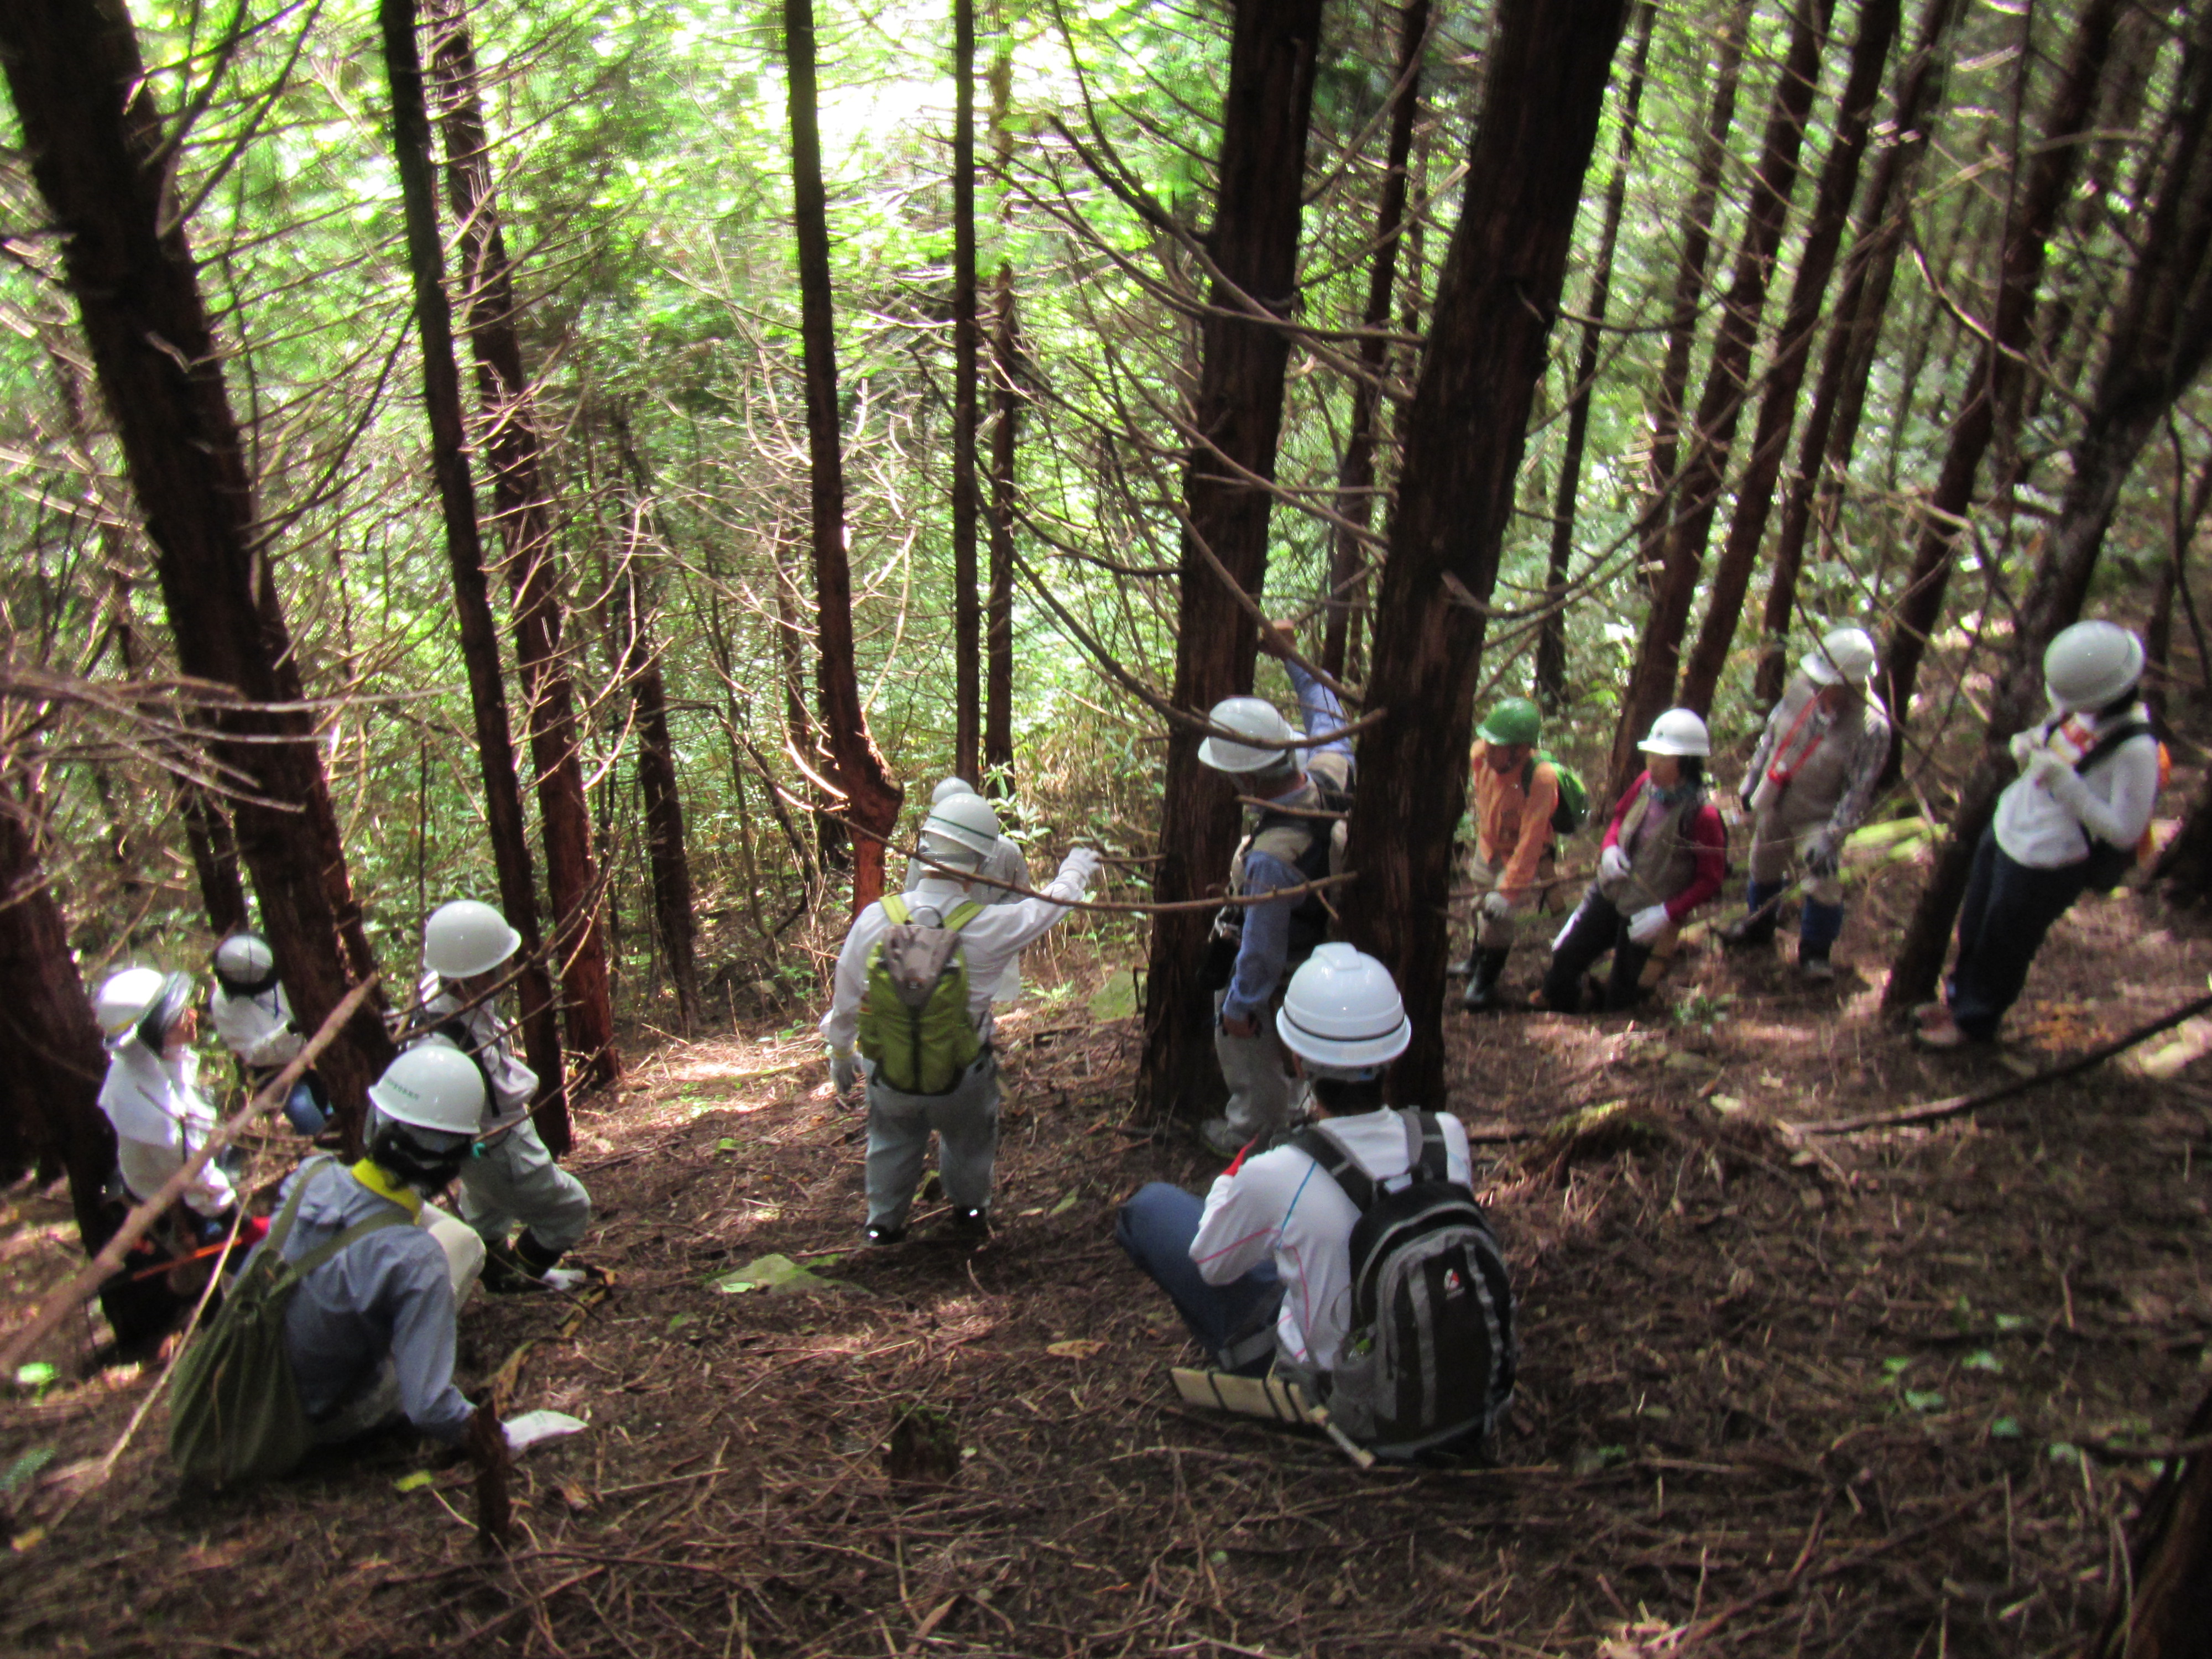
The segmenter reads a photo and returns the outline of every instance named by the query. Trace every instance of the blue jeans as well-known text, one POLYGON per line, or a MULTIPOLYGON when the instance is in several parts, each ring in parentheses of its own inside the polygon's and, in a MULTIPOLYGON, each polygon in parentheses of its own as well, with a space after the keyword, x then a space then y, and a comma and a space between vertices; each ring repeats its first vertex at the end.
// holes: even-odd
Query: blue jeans
POLYGON ((1976 1041, 1994 1041, 2002 1018, 2023 988, 2033 958, 2051 927, 2086 888, 2087 860, 2054 869, 2019 865, 1997 845, 1993 830, 1985 830, 1974 855, 1957 926, 1958 952, 1946 985, 1946 1000, 1960 1028, 1976 1041))
POLYGON ((1273 1261, 1263 1262, 1230 1284, 1218 1285, 1206 1282, 1189 1255, 1205 1206, 1199 1196, 1163 1182, 1146 1184, 1120 1208, 1115 1237, 1133 1261, 1165 1291, 1195 1339, 1219 1367, 1246 1376, 1267 1374, 1273 1358, 1273 1328, 1283 1293, 1273 1261))

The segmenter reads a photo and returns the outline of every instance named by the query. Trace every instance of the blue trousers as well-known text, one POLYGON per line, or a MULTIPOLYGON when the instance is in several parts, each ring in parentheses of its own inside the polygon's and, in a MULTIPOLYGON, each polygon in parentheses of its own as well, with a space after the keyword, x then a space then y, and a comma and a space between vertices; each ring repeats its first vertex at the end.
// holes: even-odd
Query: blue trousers
POLYGON ((1976 850, 1957 925, 1957 955, 1946 985, 1946 1000, 1959 1027, 1976 1041, 1994 1041, 2003 1016, 2022 991, 2033 958, 2051 927, 2086 888, 2087 860, 2057 868, 2038 868, 2018 864, 1998 847, 1993 830, 1985 830, 1976 850))
POLYGON ((1206 1282, 1189 1255, 1205 1206, 1199 1196, 1165 1182, 1149 1182, 1121 1206, 1116 1218, 1115 1237, 1132 1261, 1164 1290, 1194 1336, 1220 1368, 1242 1375, 1260 1376, 1269 1370, 1273 1353, 1273 1328, 1283 1293, 1273 1261, 1266 1261, 1228 1285, 1218 1285, 1206 1282))

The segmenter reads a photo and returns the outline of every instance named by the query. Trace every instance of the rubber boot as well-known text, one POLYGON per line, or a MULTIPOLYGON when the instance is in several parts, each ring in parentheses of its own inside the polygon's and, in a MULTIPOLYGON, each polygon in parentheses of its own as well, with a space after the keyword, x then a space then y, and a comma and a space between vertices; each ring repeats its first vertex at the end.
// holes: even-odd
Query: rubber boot
POLYGON ((1472 957, 1468 984, 1462 1000, 1462 1007, 1468 1012, 1484 1012, 1494 1011, 1501 1006, 1498 981, 1510 951, 1505 948, 1477 951, 1472 957))
POLYGON ((1747 882, 1746 897, 1748 914, 1720 931, 1723 942, 1731 948, 1745 948, 1769 945, 1776 935, 1778 920, 1779 906, 1764 908, 1784 890, 1784 883, 1762 883, 1753 879, 1747 882))
POLYGON ((1802 908, 1797 968, 1805 979, 1825 981, 1835 978, 1835 969, 1830 959, 1832 946, 1840 933, 1844 915, 1844 906, 1823 904, 1808 898, 1802 908))

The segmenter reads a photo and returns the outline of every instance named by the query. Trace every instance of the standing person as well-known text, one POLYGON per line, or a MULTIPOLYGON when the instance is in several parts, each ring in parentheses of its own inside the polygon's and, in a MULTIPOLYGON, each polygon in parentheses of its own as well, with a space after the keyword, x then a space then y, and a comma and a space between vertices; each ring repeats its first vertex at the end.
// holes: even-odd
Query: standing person
POLYGON ((1598 874, 1557 940, 1538 1000, 1557 1012, 1580 1012, 1588 999, 1601 1010, 1621 1012, 1635 1006, 1647 988, 1646 968, 1671 958, 1680 926, 1691 912, 1718 894, 1725 875, 1726 830, 1707 796, 1704 768, 1711 744, 1705 721, 1691 709, 1677 708, 1661 713, 1639 746, 1648 764, 1620 798, 1602 842, 1598 874), (1605 986, 1584 985, 1583 974, 1609 951, 1613 957, 1605 986))
MULTIPOLYGON (((988 880, 975 888, 978 901, 989 906, 1019 902, 1031 887, 1030 872, 1025 856, 1018 844, 1001 833, 977 873, 988 880), (996 887, 987 883, 1006 884, 996 887)), ((1021 989, 1019 954, 1010 959, 991 994, 994 1003, 1011 1004, 1018 1000, 1021 989)), ((981 794, 963 780, 955 775, 941 781, 933 791, 933 810, 957 796, 981 794)), ((921 859, 910 859, 904 890, 910 895, 932 872, 921 859)))
POLYGON ((1536 703, 1516 696, 1498 702, 1478 729, 1471 764, 1477 835, 1468 874, 1479 896, 1470 953, 1459 969, 1468 975, 1462 1006, 1469 1012, 1487 1012, 1499 1006, 1499 979, 1518 933, 1518 914, 1534 908, 1553 867, 1554 819, 1561 787, 1556 766, 1535 756, 1541 720, 1536 703))
POLYGON ((1977 848, 1958 921, 1957 953, 1941 1000, 1916 1010, 1917 1041, 1941 1050, 1994 1042, 2004 1015, 2023 988, 2032 961, 2052 924, 2088 888, 2110 890, 2133 865, 2160 789, 2160 746, 2138 690, 2146 656, 2136 635, 2112 623, 2090 620, 2062 629, 2046 649, 2043 666, 2051 717, 2011 740, 2021 772, 2004 790, 1977 848))
POLYGON ((1892 746, 1891 720, 1869 684, 1877 665, 1875 641, 1862 628, 1833 629, 1807 655, 1768 719, 1738 793, 1753 823, 1747 903, 1750 914, 1723 932, 1723 942, 1735 946, 1765 945, 1777 934, 1779 905, 1793 860, 1802 861, 1808 889, 1799 928, 1798 969, 1805 978, 1823 981, 1835 977, 1830 953, 1845 918, 1839 859, 1845 841, 1866 817, 1892 746))
POLYGON ((427 919, 420 1005, 410 1032, 411 1042, 443 1042, 472 1057, 483 1071, 486 1091, 477 1152, 461 1168, 462 1218, 480 1235, 488 1252, 482 1282, 495 1295, 574 1289, 586 1281, 584 1272, 556 1265, 587 1231, 592 1213, 590 1196, 580 1180, 556 1164, 528 1115, 538 1087, 538 1077, 514 1053, 513 1028, 496 1011, 500 971, 520 947, 520 937, 493 906, 459 899, 440 907, 427 919))
POLYGON ((872 902, 854 921, 837 958, 832 1003, 819 1027, 830 1051, 833 1086, 841 1097, 850 1093, 866 1064, 867 1112, 866 1237, 873 1245, 902 1241, 933 1128, 939 1136, 940 1175, 952 1208, 951 1236, 972 1241, 988 1237, 1000 1098, 991 1015, 992 992, 1008 962, 1067 915, 1066 903, 1083 900, 1100 860, 1089 847, 1073 848, 1043 895, 1010 904, 987 904, 967 878, 980 868, 1000 838, 1000 824, 988 800, 969 793, 935 805, 922 830, 921 850, 937 865, 910 893, 872 902))
MULTIPOLYGON (((1217 702, 1207 717, 1216 732, 1200 743, 1200 763, 1232 778, 1246 801, 1247 832, 1231 861, 1227 893, 1232 897, 1256 896, 1307 885, 1329 874, 1333 853, 1341 854, 1341 817, 1353 776, 1349 738, 1330 736, 1346 725, 1341 706, 1333 691, 1285 659, 1300 699, 1306 738, 1323 739, 1297 749, 1297 736, 1273 705, 1258 697, 1236 696, 1217 702)), ((1285 1127, 1296 1091, 1274 1026, 1273 1006, 1291 975, 1327 935, 1331 911, 1320 891, 1224 908, 1215 924, 1209 979, 1216 989, 1216 1055, 1230 1094, 1224 1114, 1200 1126, 1204 1144, 1224 1158, 1256 1139, 1268 1139, 1285 1127)), ((1280 652, 1289 624, 1277 623, 1269 648, 1280 652)))
MULTIPOLYGON (((210 1021, 218 1037, 243 1066, 249 1091, 258 1089, 298 1055, 307 1039, 297 1027, 267 939, 249 929, 226 937, 213 953, 214 985, 210 1000, 210 1021)), ((312 1069, 294 1084, 283 1109, 289 1122, 301 1135, 313 1136, 328 1127, 332 1113, 326 1089, 312 1069)))

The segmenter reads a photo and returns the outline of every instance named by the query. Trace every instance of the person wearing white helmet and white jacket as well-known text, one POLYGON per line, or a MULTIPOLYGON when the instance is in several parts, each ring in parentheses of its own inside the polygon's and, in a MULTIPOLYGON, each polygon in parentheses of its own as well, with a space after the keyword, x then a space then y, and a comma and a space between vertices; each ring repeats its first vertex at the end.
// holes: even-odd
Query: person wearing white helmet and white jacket
POLYGON ((482 1150, 461 1170, 462 1218, 482 1237, 489 1254, 483 1277, 486 1289, 499 1294, 576 1288, 586 1277, 581 1271, 556 1265, 585 1236, 592 1213, 589 1194, 580 1180, 556 1164, 528 1115, 539 1087, 537 1074, 514 1053, 513 1027, 497 1012, 494 992, 520 943, 520 936, 495 908, 477 900, 457 900, 441 906, 427 919, 420 1006, 410 1027, 412 1042, 444 1043, 472 1056, 483 1073, 488 1094, 479 1129, 482 1150))
POLYGON ((902 1238, 933 1129, 939 1139, 939 1168, 957 1237, 987 1237, 999 1125, 1000 1085, 992 1042, 992 988, 1024 948, 1070 914, 1065 905, 1084 899, 1099 865, 1098 854, 1085 846, 1073 848, 1041 896, 994 905, 966 879, 989 857, 1000 836, 996 814, 981 795, 952 794, 933 806, 921 832, 921 851, 944 870, 932 870, 909 893, 872 902, 855 918, 838 957, 831 1005, 819 1027, 830 1051, 833 1086, 842 1097, 867 1073, 866 1235, 872 1244, 892 1244, 902 1238), (965 1029, 957 1034, 961 1052, 973 1054, 939 1093, 912 1092, 892 1087, 880 1056, 865 1060, 857 1054, 875 948, 894 928, 951 929, 965 972, 965 1029))
MULTIPOLYGON (((198 1025, 191 976, 140 966, 110 975, 94 995, 94 1009, 111 1057, 98 1102, 118 1136, 118 1164, 123 1182, 134 1201, 153 1197, 211 1133, 217 1121, 216 1111, 198 1084, 198 1058, 191 1049, 198 1025)), ((229 1177, 217 1160, 210 1159, 185 1189, 181 1200, 207 1233, 230 1214, 238 1200, 229 1177)))
MULTIPOLYGON (((246 1068, 249 1087, 256 1089, 298 1055, 307 1039, 296 1026, 270 942, 258 932, 241 930, 222 939, 213 955, 214 986, 210 997, 210 1018, 217 1036, 246 1068)), ((293 1086, 283 1108, 289 1123, 302 1135, 314 1135, 327 1127, 332 1115, 326 1091, 316 1073, 309 1070, 293 1086)))
POLYGON ((2141 642, 2132 632, 2109 622, 2090 620, 2060 630, 2045 651, 2043 667, 2051 716, 2011 739, 2021 774, 2003 790, 1977 848, 1957 923, 1957 952, 1942 1000, 1917 1011, 1918 1042, 1938 1049, 1993 1042, 2050 927, 2084 890, 2114 887, 2133 862, 2154 810, 2160 780, 2160 744, 2137 690, 2146 661, 2141 642))
MULTIPOLYGON (((1330 690, 1291 663, 1307 738, 1325 740, 1301 749, 1286 720, 1264 698, 1237 696, 1215 703, 1207 719, 1217 730, 1200 744, 1200 763, 1232 778, 1241 795, 1268 804, 1247 809, 1248 832, 1232 860, 1227 893, 1233 898, 1249 898, 1309 884, 1328 874, 1338 826, 1321 812, 1349 793, 1353 775, 1350 739, 1325 737, 1346 725, 1340 703, 1330 690)), ((1224 1114, 1200 1126, 1205 1144, 1224 1156, 1285 1127, 1297 1092, 1274 1030, 1273 1004, 1292 973, 1326 935, 1331 915, 1319 891, 1276 902, 1225 906, 1217 920, 1207 979, 1216 994, 1216 1052, 1229 1097, 1224 1114)))
POLYGON ((1862 628, 1832 629, 1808 655, 1769 716, 1741 787, 1740 799, 1753 819, 1746 918, 1723 934, 1730 945, 1765 945, 1776 934, 1779 904, 1793 861, 1802 861, 1807 894, 1799 927, 1798 968, 1810 980, 1832 979, 1832 951, 1845 917, 1839 864, 1844 842, 1865 818, 1892 747, 1891 720, 1869 684, 1877 663, 1874 641, 1862 628))
POLYGON ((425 1203, 469 1164, 486 1099, 480 1072, 465 1055, 441 1043, 404 1050, 369 1090, 364 1158, 349 1168, 326 1157, 312 1159, 289 1178, 266 1249, 295 1263, 335 1243, 340 1247, 305 1273, 285 1311, 285 1337, 301 1403, 319 1444, 347 1441, 403 1417, 428 1437, 459 1445, 468 1433, 474 1408, 453 1384, 456 1311, 485 1264, 484 1246, 475 1232, 425 1203))
POLYGON ((1680 708, 1662 713, 1639 745, 1647 766, 1621 796, 1602 841, 1597 876, 1558 939, 1537 1001, 1556 1012, 1576 1013, 1589 1000, 1583 976, 1607 951, 1613 954, 1610 975, 1595 998, 1600 1008, 1619 1012, 1636 1006, 1645 988, 1645 971, 1656 954, 1667 953, 1690 913, 1717 895, 1725 876, 1726 830, 1707 796, 1704 769, 1711 743, 1705 723, 1694 711, 1680 708))
MULTIPOLYGON (((1149 1182, 1121 1207, 1115 1237, 1132 1261, 1164 1290, 1212 1361, 1223 1370, 1255 1376, 1279 1364, 1293 1372, 1328 1374, 1336 1367, 1352 1305, 1351 1240, 1361 1211, 1304 1150, 1287 1145, 1241 1152, 1203 1198, 1166 1182, 1149 1182)), ((1281 1038, 1311 1085, 1311 1120, 1370 1181, 1386 1187, 1412 1170, 1406 1119, 1389 1107, 1383 1073, 1410 1042, 1411 1027, 1395 985, 1383 964, 1346 943, 1320 945, 1293 977, 1280 1010, 1281 1038)), ((1449 1182, 1467 1187, 1472 1180, 1466 1130, 1455 1116, 1437 1115, 1449 1182)))
MULTIPOLYGON (((1031 887, 1030 872, 1026 859, 1019 845, 1002 833, 976 873, 987 879, 974 889, 978 902, 991 905, 1018 902, 1031 887)), ((1021 989, 1020 962, 1018 955, 1009 962, 992 991, 994 1003, 1010 1004, 1018 1000, 1021 989)), ((957 775, 940 781, 932 793, 933 810, 957 795, 980 795, 980 792, 957 775)), ((910 895, 932 872, 924 859, 909 859, 904 890, 910 895)))

